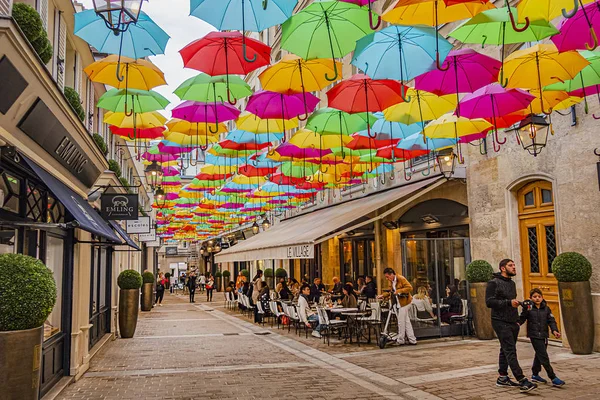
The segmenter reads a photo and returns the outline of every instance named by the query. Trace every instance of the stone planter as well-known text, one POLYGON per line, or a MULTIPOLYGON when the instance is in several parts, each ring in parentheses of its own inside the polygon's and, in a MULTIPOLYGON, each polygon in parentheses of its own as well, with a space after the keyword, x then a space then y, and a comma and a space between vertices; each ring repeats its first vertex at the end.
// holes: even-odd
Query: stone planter
POLYGON ((593 352, 594 336, 594 321, 590 282, 585 280, 584 282, 558 282, 561 308, 564 327, 568 342, 574 354, 590 354, 593 352))
POLYGON ((7 399, 14 399, 33 400, 39 398, 39 393, 42 351, 43 333, 43 325, 42 327, 26 330, 0 332, 0 386, 3 392, 7 397, 0 396, 7 399))
POLYGON ((133 338, 137 324, 140 299, 140 289, 120 289, 119 294, 119 327, 121 338, 133 338))
POLYGON ((487 282, 479 282, 477 283, 469 283, 471 302, 471 308, 473 313, 474 325, 477 338, 481 340, 489 340, 494 339, 494 331, 491 322, 491 309, 486 306, 485 295, 487 284, 487 282))
POLYGON ((147 312, 152 310, 153 300, 153 283, 144 283, 142 287, 141 304, 141 311, 147 312))

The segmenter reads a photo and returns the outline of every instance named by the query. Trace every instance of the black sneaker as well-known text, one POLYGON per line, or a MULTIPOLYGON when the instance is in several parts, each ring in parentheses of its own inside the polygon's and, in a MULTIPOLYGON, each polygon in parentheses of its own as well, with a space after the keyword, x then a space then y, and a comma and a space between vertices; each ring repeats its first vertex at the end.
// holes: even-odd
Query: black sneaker
POLYGON ((497 379, 496 386, 501 387, 518 387, 521 385, 520 384, 513 381, 507 376, 501 376, 497 379))
POLYGON ((537 388, 537 384, 530 382, 526 377, 519 382, 520 390, 522 392, 528 392, 537 388))

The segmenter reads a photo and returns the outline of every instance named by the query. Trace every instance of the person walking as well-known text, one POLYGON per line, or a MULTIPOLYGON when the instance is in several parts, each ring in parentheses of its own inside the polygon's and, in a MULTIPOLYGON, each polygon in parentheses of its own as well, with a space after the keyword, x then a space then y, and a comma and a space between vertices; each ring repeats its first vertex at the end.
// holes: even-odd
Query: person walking
POLYGON ((396 274, 393 268, 384 268, 383 274, 390 283, 392 292, 379 297, 386 297, 392 294, 399 295, 392 299, 392 306, 397 307, 398 315, 398 335, 396 340, 399 345, 404 345, 407 340, 409 344, 416 345, 417 341, 409 316, 409 307, 411 306, 412 298, 412 294, 413 287, 404 276, 396 274))
POLYGON ((561 337, 556 321, 549 306, 544 299, 542 291, 538 288, 535 288, 530 291, 530 302, 524 303, 522 312, 519 321, 521 325, 527 322, 527 337, 529 337, 535 352, 535 356, 532 367, 532 376, 531 381, 538 383, 547 383, 547 380, 539 376, 543 365, 554 387, 562 387, 566 383, 557 377, 551 365, 547 350, 549 334, 548 331, 549 327, 552 333, 557 339, 561 337))
POLYGON ((213 293, 215 281, 212 275, 213 274, 207 273, 207 282, 205 288, 206 286, 207 300, 208 302, 212 302, 213 293))
POLYGON ((165 278, 164 273, 160 272, 157 279, 156 286, 156 290, 155 305, 162 306, 167 279, 165 278))
POLYGON ((518 361, 516 345, 520 327, 518 309, 520 302, 516 299, 517 295, 516 286, 512 278, 516 273, 516 266, 513 260, 503 259, 499 264, 500 272, 493 274, 493 279, 488 282, 485 295, 487 307, 491 309, 492 326, 500 343, 498 378, 496 382, 496 386, 507 387, 519 387, 522 392, 528 392, 538 387, 536 384, 529 381, 524 375, 518 361), (508 370, 509 366, 518 383, 512 381, 508 376, 508 370))
POLYGON ((258 322, 259 317, 258 314, 258 310, 256 306, 263 285, 262 278, 263 274, 262 270, 258 269, 256 274, 252 281, 252 294, 251 298, 252 300, 252 304, 255 305, 254 310, 254 323, 258 322))
POLYGON ((197 278, 196 273, 197 272, 193 271, 189 274, 187 284, 189 291, 189 297, 190 303, 195 303, 194 299, 196 288, 196 282, 197 278))
POLYGON ((200 277, 199 278, 199 286, 202 294, 204 292, 206 283, 206 277, 204 273, 201 273, 200 277))

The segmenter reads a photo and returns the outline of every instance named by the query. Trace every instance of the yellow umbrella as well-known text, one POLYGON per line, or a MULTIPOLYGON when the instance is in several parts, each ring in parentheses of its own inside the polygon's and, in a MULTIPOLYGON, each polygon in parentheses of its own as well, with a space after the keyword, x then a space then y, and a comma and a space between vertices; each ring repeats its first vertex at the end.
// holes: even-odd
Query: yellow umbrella
POLYGON ((470 18, 485 10, 493 9, 495 6, 488 2, 466 2, 447 6, 443 0, 398 0, 383 13, 382 19, 390 23, 400 25, 422 25, 435 26, 460 20, 470 18))
MULTIPOLYGON (((572 79, 585 67, 591 63, 576 51, 568 51, 559 53, 554 44, 539 44, 532 47, 516 51, 506 58, 504 65, 504 76, 507 81, 507 87, 514 88, 536 89, 540 92, 544 86, 572 79)), ((543 103, 544 97, 542 96, 540 101, 542 111, 547 114, 543 103)))
POLYGON ((420 90, 410 89, 406 92, 411 99, 410 102, 403 102, 392 106, 384 110, 384 118, 389 121, 399 122, 408 125, 415 123, 437 119, 444 114, 456 108, 457 101, 455 95, 438 96, 432 93, 427 92, 420 90))
MULTIPOLYGON (((179 161, 175 160, 167 162, 159 162, 157 163, 163 167, 167 167, 171 166, 174 167, 179 165, 179 161)), ((151 161, 143 160, 142 159, 142 164, 145 165, 151 165, 152 163, 151 161)))
MULTIPOLYGON (((207 123, 193 123, 188 121, 175 118, 171 118, 166 124, 169 131, 173 132, 177 132, 186 135, 190 136, 203 135, 218 135, 224 133, 228 131, 227 126, 223 123, 219 123, 217 132, 215 133, 210 132, 208 129, 207 123)), ((214 126, 211 122, 211 127, 214 126)))
POLYGON ((298 127, 298 119, 294 118, 289 120, 277 119, 262 119, 255 115, 250 113, 245 113, 238 118, 236 122, 237 129, 255 133, 279 133, 283 132, 287 129, 293 129, 298 127))
POLYGON ((565 91, 543 91, 543 104, 540 100, 539 90, 530 90, 530 93, 536 97, 527 109, 530 114, 539 114, 543 113, 542 104, 554 111, 568 108, 582 101, 583 97, 571 96, 565 91))
MULTIPOLYGON (((334 61, 330 59, 317 59, 305 60, 293 54, 287 54, 278 62, 263 71, 259 76, 263 89, 275 92, 284 93, 288 91, 297 92, 308 92, 317 91, 323 89, 332 83, 324 78, 327 74, 329 76, 334 75, 334 61)), ((336 68, 341 71, 342 67, 342 63, 336 61, 336 68)))
POLYGON ((463 117, 459 117, 451 113, 449 113, 431 122, 424 128, 423 133, 426 137, 437 139, 442 138, 455 138, 480 133, 492 127, 492 124, 484 119, 470 119, 463 117))
POLYGON ((222 175, 234 173, 238 170, 236 165, 214 165, 208 164, 200 168, 200 173, 210 175, 222 175))
POLYGON ((116 126, 120 128, 133 128, 142 129, 162 126, 166 123, 166 118, 158 112, 154 111, 155 112, 139 113, 135 113, 132 115, 127 115, 124 113, 106 112, 104 118, 103 122, 107 124, 116 126))
POLYGON ((250 177, 243 175, 237 175, 231 180, 235 183, 240 184, 257 184, 262 185, 268 182, 268 180, 264 177, 260 176, 258 177, 254 176, 250 177))
POLYGON ((204 134, 191 136, 178 132, 171 132, 167 130, 164 134, 166 140, 179 144, 183 146, 205 146, 209 143, 216 143, 218 140, 218 136, 211 135, 205 136, 204 134))
MULTIPOLYGON (((574 0, 521 0, 517 6, 518 22, 525 22, 526 17, 531 21, 543 19, 549 21, 561 15, 564 8, 566 12, 571 12, 574 6, 574 0)), ((584 5, 592 2, 595 0, 581 0, 584 5)), ((575 4, 577 4, 579 0, 575 0, 575 4)))
POLYGON ((353 139, 344 135, 340 136, 336 135, 325 135, 323 136, 315 132, 305 129, 301 129, 294 134, 287 142, 300 148, 311 148, 323 150, 326 149, 330 149, 344 146, 350 142, 353 139))
POLYGON ((149 90, 157 86, 165 85, 166 83, 163 72, 151 62, 141 59, 136 60, 122 56, 119 64, 119 56, 115 55, 111 55, 103 59, 95 62, 84 69, 84 71, 88 76, 91 81, 105 84, 120 89, 130 88, 132 89, 149 90), (125 78, 121 81, 117 80, 117 73, 121 76, 125 78), (117 72, 117 66, 119 66, 119 71, 117 72))

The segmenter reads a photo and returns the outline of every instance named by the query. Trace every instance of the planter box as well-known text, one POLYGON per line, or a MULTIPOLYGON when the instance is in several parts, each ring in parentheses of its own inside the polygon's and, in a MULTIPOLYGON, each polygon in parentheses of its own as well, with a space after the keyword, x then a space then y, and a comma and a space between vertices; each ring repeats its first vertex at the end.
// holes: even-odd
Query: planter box
POLYGON ((590 282, 587 281, 583 282, 558 282, 562 317, 568 342, 574 354, 590 354, 593 352, 594 338, 594 318, 590 282))
POLYGON ((153 300, 153 283, 144 283, 142 287, 141 304, 141 311, 147 312, 152 310, 153 300))
POLYGON ((43 335, 43 325, 42 327, 27 330, 0 332, 0 388, 8 398, 15 398, 26 400, 34 400, 39 398, 39 393, 41 366, 43 335))
POLYGON ((491 322, 491 309, 486 306, 485 293, 487 286, 487 282, 483 282, 479 283, 469 283, 471 302, 471 308, 473 313, 474 325, 477 338, 481 340, 491 340, 495 337, 491 322))
POLYGON ((119 294, 119 330, 122 338, 133 338, 137 324, 140 300, 140 289, 120 289, 119 294))

